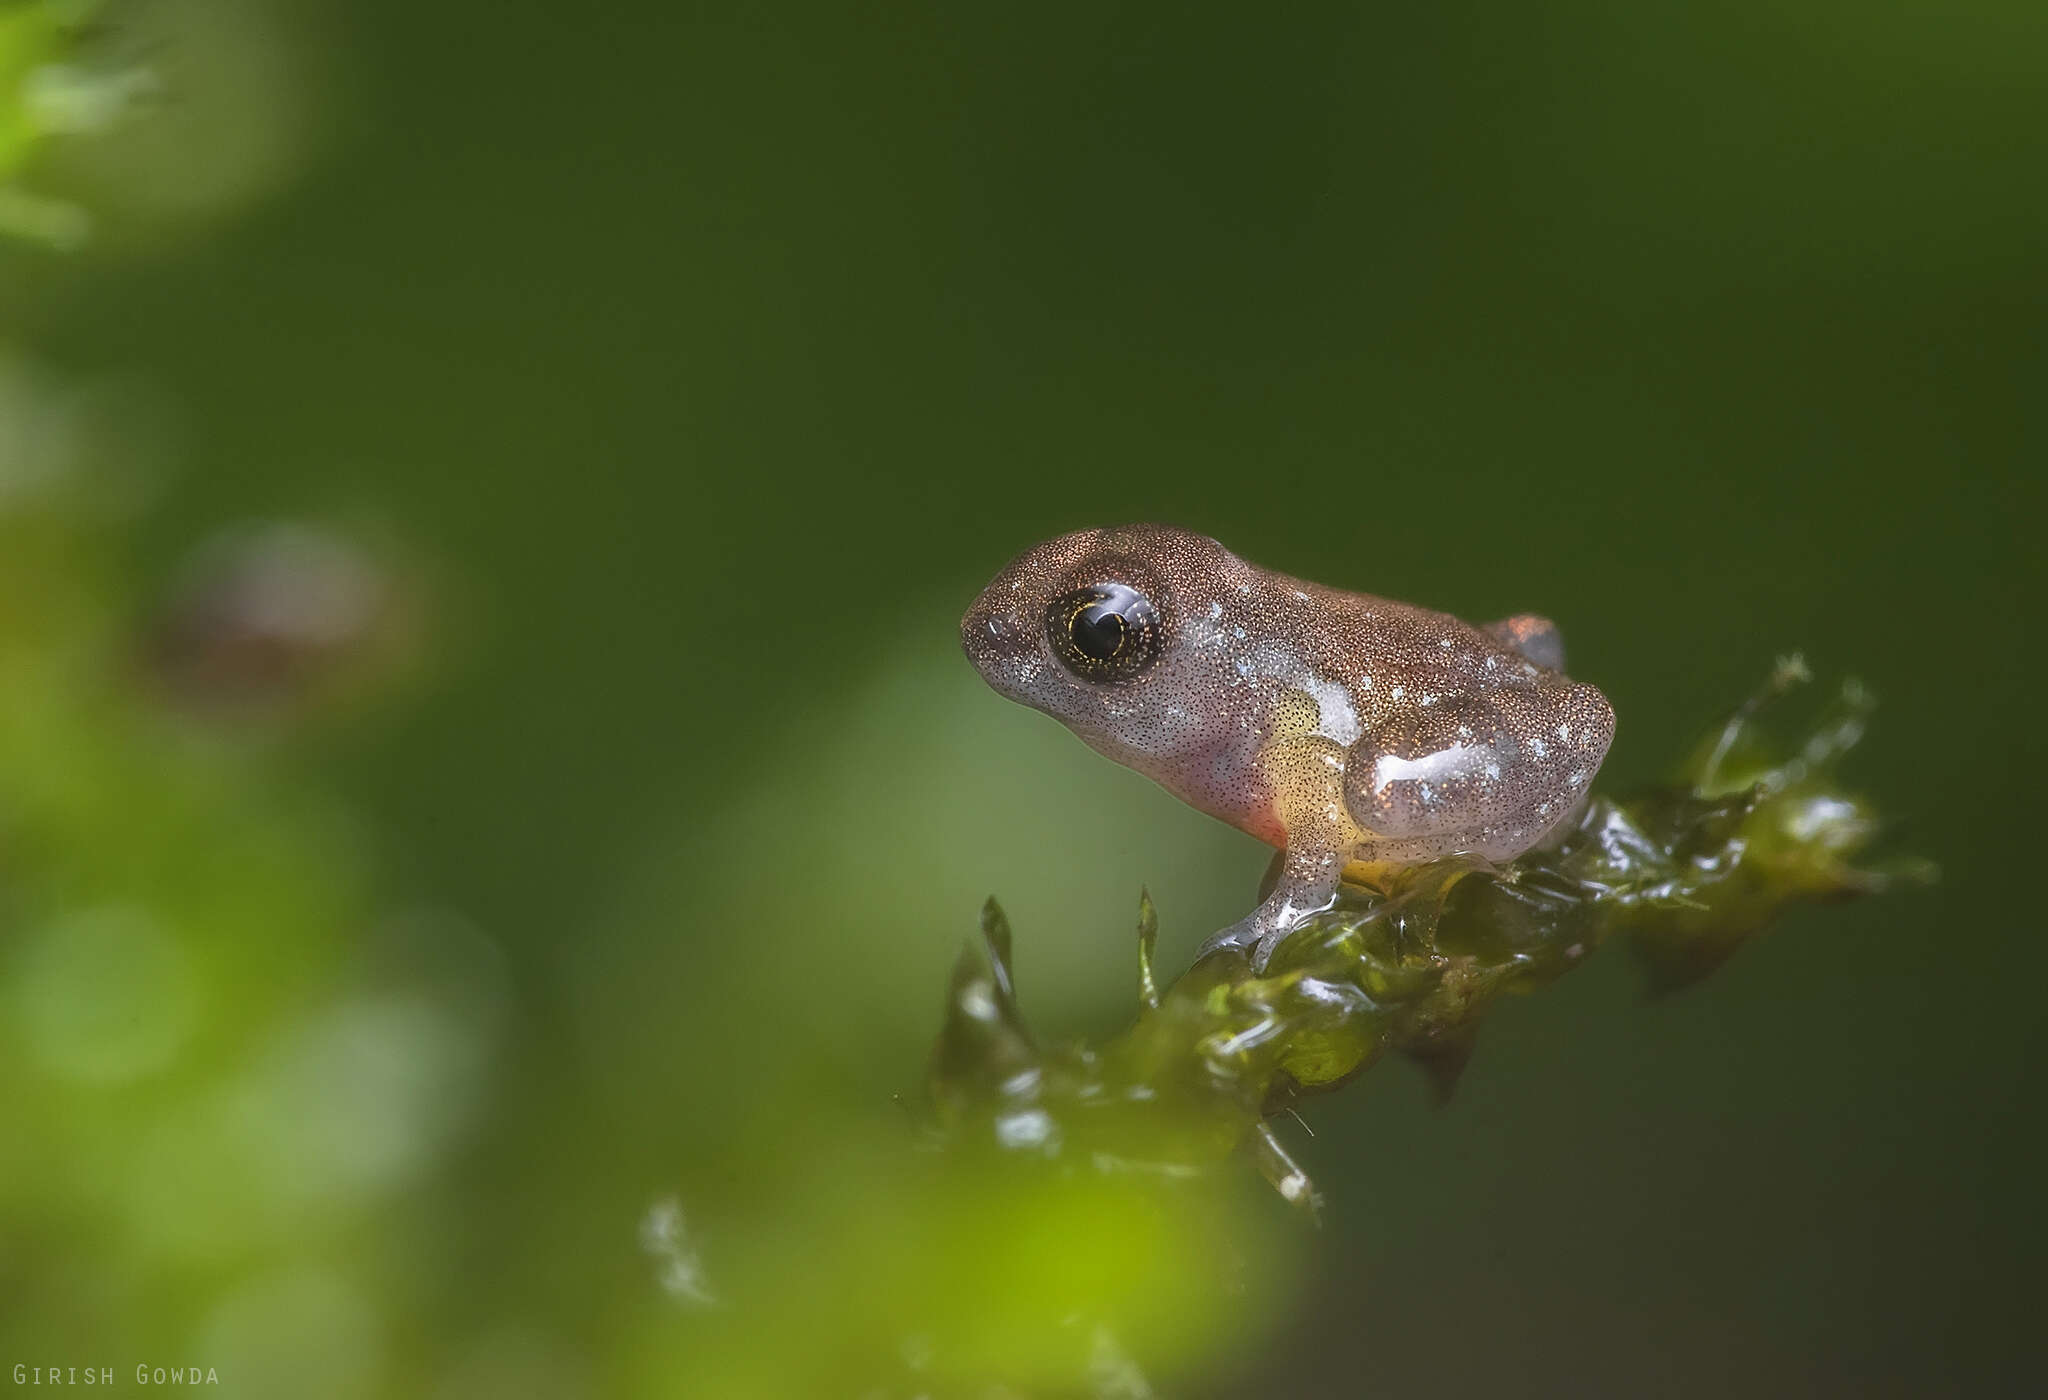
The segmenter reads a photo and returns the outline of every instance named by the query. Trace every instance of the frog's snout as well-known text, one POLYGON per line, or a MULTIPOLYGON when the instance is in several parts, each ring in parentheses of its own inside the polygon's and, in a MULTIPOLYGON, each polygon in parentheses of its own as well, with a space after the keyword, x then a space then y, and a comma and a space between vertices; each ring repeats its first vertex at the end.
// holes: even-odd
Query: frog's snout
POLYGON ((963 648, 978 666, 992 661, 1020 659, 1035 646, 1035 641, 1015 614, 1006 608, 989 608, 979 601, 962 619, 961 632, 963 648))
POLYGON ((991 685, 1006 694, 1013 694, 1037 659, 1037 635, 1016 612, 1012 599, 984 594, 961 620, 962 649, 976 669, 991 685))

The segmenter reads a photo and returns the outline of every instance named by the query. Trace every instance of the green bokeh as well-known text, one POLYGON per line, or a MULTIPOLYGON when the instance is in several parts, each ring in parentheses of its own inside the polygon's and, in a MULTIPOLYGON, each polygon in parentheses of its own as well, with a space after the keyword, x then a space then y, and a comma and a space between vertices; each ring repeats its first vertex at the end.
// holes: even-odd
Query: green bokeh
MULTIPOLYGON (((1699 989, 1646 1005, 1611 959, 1495 1016, 1449 1109, 1395 1065, 1318 1104, 1302 1155, 1332 1203, 1324 1231, 1253 1215, 1301 1277, 1248 1303, 1249 1333, 1196 1387, 1239 1396, 2006 1393, 2033 1364, 2044 931, 2032 877, 2041 764, 2034 622, 2048 429, 2048 23, 2038 5, 1838 3, 1196 6, 437 5, 269 6, 308 74, 296 181, 218 227, 148 236, 111 210, 108 256, 5 255, 11 333, 68 375, 153 384, 176 444, 131 570, 150 580, 217 526, 275 515, 376 517, 447 579, 421 691, 291 762, 352 804, 380 890, 458 913, 502 948, 509 1018, 477 1120, 403 1212, 378 1217, 408 1324, 372 1364, 318 1275, 263 1297, 350 1357, 321 1372, 373 1393, 686 1393, 693 1350, 633 1242, 641 1210, 672 1190, 709 1235, 757 1229, 831 1122, 888 1127, 889 1093, 916 1085, 950 961, 990 889, 1012 913, 1027 1004, 1050 1030, 1105 1032, 1130 1008, 1129 909, 1142 882, 1159 898, 1168 968, 1247 906, 1265 854, 984 690, 951 649, 957 613, 1010 553, 1075 525, 1154 517, 1205 530, 1262 564, 1476 616, 1545 611, 1621 717, 1608 783, 1648 779, 1783 649, 1865 677, 1882 708, 1852 774, 1947 876, 1935 892, 1799 913, 1699 989)), ((352 871, 305 918, 343 921, 352 871)))

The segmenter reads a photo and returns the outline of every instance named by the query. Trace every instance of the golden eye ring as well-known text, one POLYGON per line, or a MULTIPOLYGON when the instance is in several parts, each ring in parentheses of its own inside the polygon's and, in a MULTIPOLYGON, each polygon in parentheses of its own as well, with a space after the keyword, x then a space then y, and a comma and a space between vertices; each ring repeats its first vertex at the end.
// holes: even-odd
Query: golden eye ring
POLYGON ((1104 582, 1077 589, 1057 597, 1047 609, 1047 633, 1054 655, 1067 670, 1087 681, 1124 684, 1138 677, 1157 658, 1161 640, 1160 612, 1143 592, 1121 582, 1104 582))

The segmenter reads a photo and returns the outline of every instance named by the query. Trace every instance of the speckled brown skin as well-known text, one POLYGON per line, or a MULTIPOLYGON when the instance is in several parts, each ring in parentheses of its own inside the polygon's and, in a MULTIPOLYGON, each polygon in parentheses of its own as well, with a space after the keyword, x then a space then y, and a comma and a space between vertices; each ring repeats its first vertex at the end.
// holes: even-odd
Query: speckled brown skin
POLYGON ((1334 900, 1340 880, 1462 851, 1505 862, 1539 842, 1577 808, 1614 735, 1614 711, 1599 690, 1564 677, 1558 631, 1543 619, 1524 615, 1477 629, 1443 613, 1309 583, 1251 565, 1204 536, 1163 525, 1076 531, 1026 551, 999 573, 962 619, 964 651, 996 691, 1057 718, 1098 751, 1151 777, 1179 798, 1284 850, 1278 884, 1258 909, 1204 945, 1249 947, 1259 967, 1289 929, 1334 900))

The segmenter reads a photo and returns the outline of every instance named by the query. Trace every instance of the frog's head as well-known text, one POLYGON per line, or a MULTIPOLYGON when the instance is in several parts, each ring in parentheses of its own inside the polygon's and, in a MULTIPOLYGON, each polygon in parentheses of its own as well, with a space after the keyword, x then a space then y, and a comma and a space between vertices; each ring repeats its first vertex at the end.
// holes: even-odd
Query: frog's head
POLYGON ((1160 762, 1200 746, 1221 717, 1213 699, 1226 685, 1217 668, 1228 664, 1214 649, 1191 644, 1216 614, 1212 605, 1248 567, 1212 539, 1168 526, 1136 525, 1074 532, 1039 545, 1018 556, 991 582, 962 619, 962 642, 966 654, 994 690, 1059 719, 1100 752, 1157 776, 1160 762))

